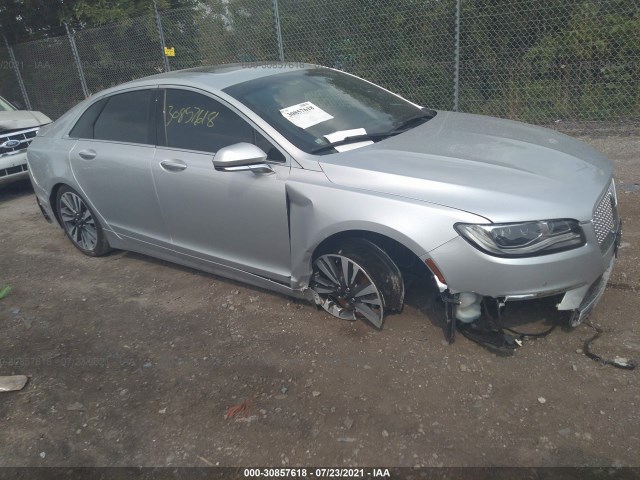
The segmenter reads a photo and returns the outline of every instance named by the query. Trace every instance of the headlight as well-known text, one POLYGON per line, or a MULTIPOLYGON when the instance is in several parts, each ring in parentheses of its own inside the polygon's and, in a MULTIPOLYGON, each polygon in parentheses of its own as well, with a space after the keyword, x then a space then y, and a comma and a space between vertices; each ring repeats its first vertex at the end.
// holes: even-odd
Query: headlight
POLYGON ((578 247, 585 244, 585 238, 577 220, 563 219, 541 221, 504 224, 466 224, 460 223, 453 225, 457 232, 474 246, 488 253, 499 256, 530 256, 547 254, 578 247))

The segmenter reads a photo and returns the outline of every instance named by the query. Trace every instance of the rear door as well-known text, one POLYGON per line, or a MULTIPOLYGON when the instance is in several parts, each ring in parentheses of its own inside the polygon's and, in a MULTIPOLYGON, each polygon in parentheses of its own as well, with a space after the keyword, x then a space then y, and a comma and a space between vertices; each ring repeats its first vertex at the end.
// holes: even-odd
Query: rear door
POLYGON ((85 196, 114 232, 135 239, 154 243, 167 240, 164 226, 153 183, 150 166, 155 154, 155 112, 158 88, 142 88, 119 93, 98 101, 88 108, 68 135, 78 140, 70 155, 72 170, 85 196))

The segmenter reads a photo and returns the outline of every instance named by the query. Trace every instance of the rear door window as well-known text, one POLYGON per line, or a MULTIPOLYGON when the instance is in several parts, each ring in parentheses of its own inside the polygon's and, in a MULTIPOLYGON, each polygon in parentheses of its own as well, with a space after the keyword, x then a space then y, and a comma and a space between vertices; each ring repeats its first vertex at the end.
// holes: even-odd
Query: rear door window
POLYGON ((115 141, 126 143, 155 144, 155 129, 150 128, 151 124, 153 103, 151 102, 152 90, 137 90, 111 96, 96 121, 94 127, 94 139, 115 141))
POLYGON ((86 109, 69 133, 70 138, 90 139, 94 139, 94 126, 97 119, 109 98, 105 98, 96 102, 86 109))

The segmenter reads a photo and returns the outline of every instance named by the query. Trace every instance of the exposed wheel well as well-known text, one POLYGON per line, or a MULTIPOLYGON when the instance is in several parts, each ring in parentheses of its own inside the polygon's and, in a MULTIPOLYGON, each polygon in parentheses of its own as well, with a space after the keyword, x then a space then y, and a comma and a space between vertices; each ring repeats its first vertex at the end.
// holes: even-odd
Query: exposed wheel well
POLYGON ((368 231, 360 230, 351 230, 335 234, 322 241, 316 248, 312 257, 312 262, 319 256, 334 251, 343 243, 348 240, 362 238, 366 239, 378 246, 387 253, 402 272, 403 276, 410 274, 427 274, 431 277, 431 273, 416 254, 399 242, 391 238, 384 235, 368 231))
POLYGON ((51 193, 49 199, 49 204, 54 214, 56 220, 59 225, 62 226, 62 222, 61 221, 56 203, 58 192, 61 187, 65 185, 64 183, 58 183, 52 188, 51 193))

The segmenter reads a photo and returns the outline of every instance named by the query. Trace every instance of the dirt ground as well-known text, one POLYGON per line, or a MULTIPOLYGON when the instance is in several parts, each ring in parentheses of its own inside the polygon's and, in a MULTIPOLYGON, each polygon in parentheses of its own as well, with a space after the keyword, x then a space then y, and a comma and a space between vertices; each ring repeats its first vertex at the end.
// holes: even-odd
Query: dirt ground
MULTIPOLYGON (((597 363, 582 354, 583 342, 595 332, 584 324, 574 330, 557 329, 544 339, 528 341, 511 357, 498 356, 460 336, 451 347, 443 339, 444 316, 433 291, 422 285, 411 289, 404 313, 388 317, 384 331, 335 319, 309 304, 136 254, 117 252, 99 260, 82 256, 65 238, 61 230, 43 220, 28 181, 0 189, 0 286, 10 284, 14 290, 0 302, 0 375, 25 374, 31 379, 21 392, 0 393, 0 466, 506 466, 640 466, 640 370, 626 371, 597 363), (250 398, 250 417, 224 419, 228 408, 250 398)), ((638 315, 640 311, 640 192, 632 185, 640 183, 640 131, 632 135, 582 137, 616 162, 620 209, 625 221, 623 248, 608 287, 591 320, 607 331, 592 347, 601 355, 640 358, 638 315)), ((524 330, 539 331, 563 318, 548 301, 514 304, 508 310, 509 320, 524 330)))

